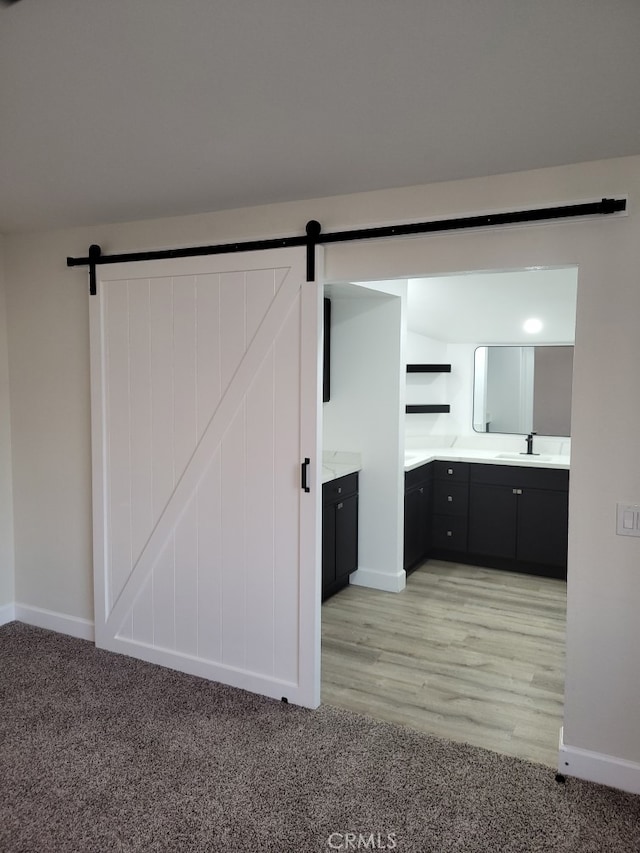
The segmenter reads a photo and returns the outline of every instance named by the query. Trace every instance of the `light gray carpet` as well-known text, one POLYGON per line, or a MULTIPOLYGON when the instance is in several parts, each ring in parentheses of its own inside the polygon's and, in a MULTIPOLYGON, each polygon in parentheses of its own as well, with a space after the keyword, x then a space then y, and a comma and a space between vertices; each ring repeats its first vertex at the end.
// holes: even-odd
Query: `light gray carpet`
POLYGON ((275 851, 289 853, 357 849, 357 834, 363 834, 359 849, 394 849, 401 853, 478 853, 540 851, 595 853, 640 851, 640 798, 575 780, 558 786, 551 769, 464 745, 455 744, 327 706, 312 712, 95 649, 93 644, 15 623, 0 628, 0 849, 5 853, 109 853, 113 851, 226 851, 275 851))

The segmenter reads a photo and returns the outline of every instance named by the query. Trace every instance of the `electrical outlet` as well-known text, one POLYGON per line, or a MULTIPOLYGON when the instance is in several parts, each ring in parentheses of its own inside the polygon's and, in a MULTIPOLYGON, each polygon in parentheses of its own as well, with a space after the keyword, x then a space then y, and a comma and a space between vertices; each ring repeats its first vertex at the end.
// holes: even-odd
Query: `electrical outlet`
POLYGON ((617 502, 617 522, 616 531, 617 535, 640 537, 640 505, 636 504, 628 504, 617 502))

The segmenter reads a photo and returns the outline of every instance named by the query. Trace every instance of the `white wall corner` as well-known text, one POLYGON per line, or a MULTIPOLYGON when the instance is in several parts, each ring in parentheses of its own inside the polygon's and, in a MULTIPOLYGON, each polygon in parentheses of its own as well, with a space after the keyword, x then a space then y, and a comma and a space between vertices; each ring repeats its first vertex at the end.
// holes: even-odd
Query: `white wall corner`
POLYGON ((72 616, 49 610, 17 603, 14 608, 14 618, 24 623, 93 642, 95 641, 94 623, 89 620, 72 616))
POLYGON ((0 626, 7 624, 10 622, 15 621, 16 618, 15 613, 15 605, 11 603, 1 606, 0 607, 0 626))
POLYGON ((406 587, 406 572, 402 570, 392 573, 385 573, 375 570, 362 567, 350 575, 350 584, 366 587, 389 592, 400 592, 406 587))
POLYGON ((573 777, 618 789, 635 794, 640 794, 640 764, 605 754, 567 745, 563 739, 563 727, 560 731, 558 766, 559 774, 573 777))

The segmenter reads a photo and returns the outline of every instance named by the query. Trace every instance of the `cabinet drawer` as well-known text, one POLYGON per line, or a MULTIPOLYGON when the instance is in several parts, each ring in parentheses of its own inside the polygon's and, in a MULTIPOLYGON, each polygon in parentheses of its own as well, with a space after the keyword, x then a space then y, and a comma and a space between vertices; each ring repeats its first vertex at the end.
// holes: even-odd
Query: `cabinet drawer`
POLYGON ((434 484, 433 497, 433 510, 435 514, 450 515, 462 515, 466 516, 468 508, 468 485, 465 483, 436 480, 434 484))
POLYGON ((471 464, 470 479, 471 483, 480 483, 509 486, 521 488, 531 488, 557 490, 564 491, 568 490, 569 476, 569 471, 565 469, 538 468, 513 465, 475 464, 471 464))
POLYGON ((467 551, 467 521, 466 517, 434 515, 432 525, 432 547, 435 549, 446 549, 458 551, 467 551))
POLYGON ((323 483, 323 505, 333 503, 349 495, 354 494, 358 491, 358 472, 323 483))
POLYGON ((468 482, 469 478, 469 463, 461 462, 434 461, 433 464, 435 478, 448 481, 468 482))

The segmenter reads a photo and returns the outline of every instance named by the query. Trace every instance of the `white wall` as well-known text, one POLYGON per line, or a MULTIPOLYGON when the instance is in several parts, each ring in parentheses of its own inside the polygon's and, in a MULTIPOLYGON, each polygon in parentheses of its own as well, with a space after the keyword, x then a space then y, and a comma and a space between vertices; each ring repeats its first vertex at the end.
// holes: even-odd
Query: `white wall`
MULTIPOLYGON (((406 404, 444 404, 449 403, 450 374, 442 373, 408 373, 406 377, 406 404)), ((448 364, 447 346, 445 342, 408 330, 406 336, 406 356, 405 360, 407 364, 448 364)), ((405 415, 405 432, 409 445, 413 437, 426 435, 430 436, 450 434, 452 419, 448 413, 412 413, 405 415)))
POLYGON ((640 540, 615 535, 615 501, 640 502, 640 468, 636 463, 640 401, 636 378, 640 352, 637 319, 640 315, 639 265, 640 217, 635 205, 640 193, 640 157, 506 175, 146 223, 127 224, 8 237, 5 247, 12 423, 17 598, 25 602, 91 619, 89 381, 86 271, 66 269, 65 256, 86 254, 90 242, 101 243, 105 252, 302 233, 306 220, 316 217, 327 231, 373 224, 463 215, 474 212, 543 206, 628 193, 631 201, 628 217, 565 222, 399 240, 354 242, 326 246, 326 279, 352 281, 534 266, 578 265, 579 271, 572 424, 566 690, 564 742, 571 747, 640 764, 640 688, 634 651, 640 646, 640 540))
POLYGON ((323 405, 323 448, 330 451, 355 451, 362 455, 362 469, 359 479, 359 538, 358 571, 351 575, 351 583, 399 592, 405 586, 406 578, 402 565, 403 547, 403 508, 404 490, 402 456, 404 442, 403 427, 403 373, 402 369, 403 309, 406 298, 406 282, 390 283, 387 289, 396 295, 378 294, 367 288, 353 286, 341 296, 332 290, 331 383, 331 400, 323 405))
POLYGON ((473 431, 473 395, 475 343, 467 343, 453 344, 449 343, 447 347, 447 361, 451 363, 452 369, 449 379, 448 395, 451 407, 450 426, 451 432, 457 436, 459 444, 462 436, 481 437, 473 431))
MULTIPOLYGON (((446 343, 407 329, 406 338, 406 360, 407 364, 424 363, 446 363, 446 343)), ((415 374, 412 376, 420 376, 423 374, 415 374)), ((407 399, 407 403, 414 401, 407 399)))
POLYGON ((14 557, 12 491, 10 410, 7 335, 4 270, 4 241, 0 236, 0 624, 3 620, 4 608, 14 602, 14 557))
POLYGON ((65 264, 64 237, 51 234, 6 240, 5 262, 11 394, 16 603, 79 617, 93 619, 90 440, 88 300, 85 275, 70 277, 65 264))

